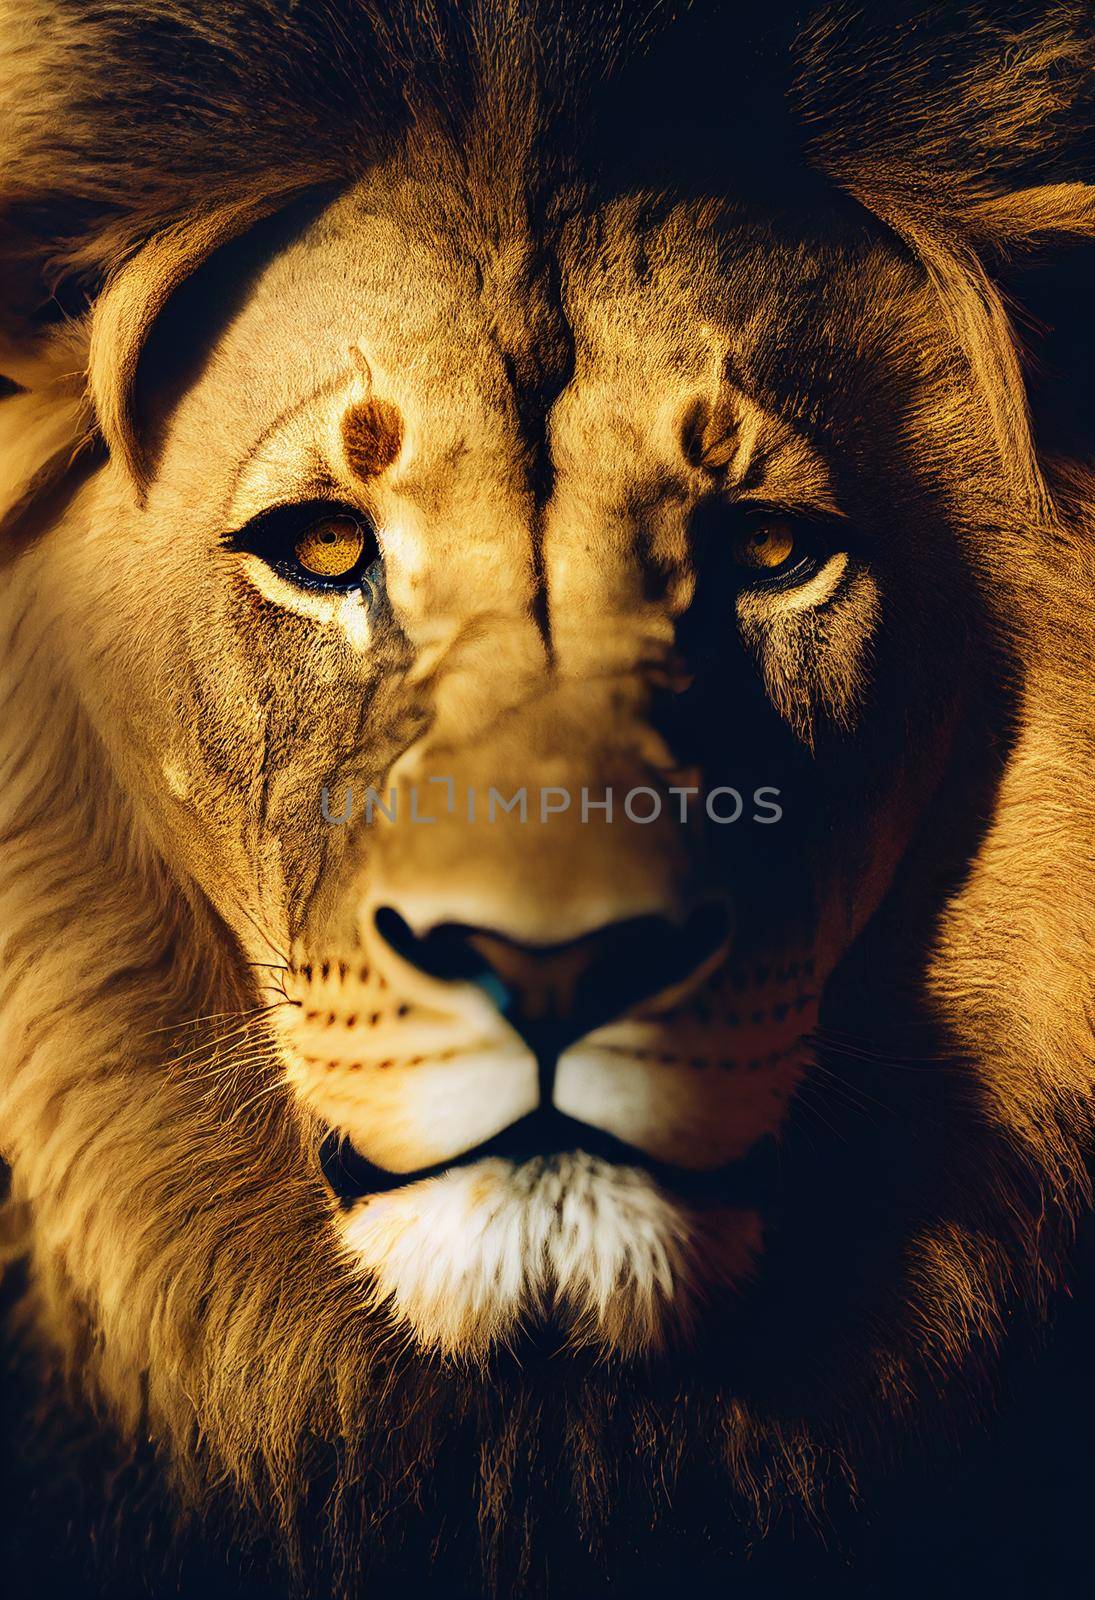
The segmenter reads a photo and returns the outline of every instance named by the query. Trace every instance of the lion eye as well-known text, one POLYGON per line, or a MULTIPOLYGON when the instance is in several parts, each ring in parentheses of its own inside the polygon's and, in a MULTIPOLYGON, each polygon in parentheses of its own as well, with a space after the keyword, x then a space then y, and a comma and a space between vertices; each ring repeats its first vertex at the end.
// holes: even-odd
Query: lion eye
POLYGON ((287 579, 306 589, 349 591, 364 587, 368 592, 371 568, 380 560, 380 547, 374 526, 367 515, 352 507, 320 501, 282 504, 268 509, 227 539, 234 546, 258 556, 287 579))
POLYGON ((349 517, 339 516, 322 519, 308 527, 295 542, 293 552, 294 558, 306 574, 326 580, 344 578, 357 567, 366 546, 366 534, 360 523, 349 517))
POLYGON ((734 539, 733 552, 735 561, 741 566, 756 572, 770 573, 787 566, 796 552, 797 539, 792 524, 788 519, 773 517, 744 531, 734 539))

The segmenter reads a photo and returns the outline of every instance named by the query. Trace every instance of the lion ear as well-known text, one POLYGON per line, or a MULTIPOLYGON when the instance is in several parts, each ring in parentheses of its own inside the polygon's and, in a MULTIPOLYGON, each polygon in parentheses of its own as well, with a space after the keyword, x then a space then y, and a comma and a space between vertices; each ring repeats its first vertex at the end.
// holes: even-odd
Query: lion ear
POLYGON ((253 272, 301 233, 327 208, 337 190, 321 185, 296 195, 250 197, 181 221, 157 234, 106 282, 90 318, 89 389, 99 430, 112 456, 125 469, 141 499, 149 486, 171 401, 194 375, 218 329, 253 272))
POLYGON ((139 403, 138 383, 142 357, 156 324, 180 289, 222 248, 247 234, 269 212, 270 204, 253 200, 224 205, 211 213, 184 220, 156 235, 110 280, 98 298, 92 315, 89 357, 89 386, 98 425, 111 455, 125 467, 139 495, 144 495, 153 463, 150 433, 139 403))
MULTIPOLYGON (((145 470, 133 413, 133 384, 143 342, 174 289, 221 241, 306 191, 355 182, 411 123, 407 89, 410 67, 389 7, 368 1, 219 0, 213 3, 131 0, 112 5, 89 0, 0 0, 0 373, 27 387, 19 373, 55 328, 95 309, 91 377, 105 435, 138 481, 145 470), (117 371, 106 356, 117 338, 117 371)), ((447 51, 440 34, 425 54, 440 63, 447 51)))
POLYGON ((1054 422, 1093 382, 1068 355, 1068 341, 1089 343, 1092 318, 1080 286, 1094 239, 1095 32, 1087 9, 1069 0, 1051 0, 1039 7, 986 4, 909 6, 896 0, 866 8, 824 8, 796 39, 797 74, 793 97, 806 130, 812 158, 825 174, 901 237, 926 268, 967 356, 983 371, 1000 441, 1010 460, 1031 460, 1030 487, 1040 505, 1045 500, 1031 449, 1059 449, 1054 422))
POLYGON ((38 331, 30 325, 12 328, 0 342, 0 370, 9 393, 0 392, 0 448, 5 466, 0 490, 0 535, 8 552, 30 535, 36 510, 81 462, 92 462, 104 445, 125 469, 142 497, 152 465, 147 417, 142 416, 137 392, 141 360, 150 336, 172 298, 221 247, 245 234, 269 211, 269 203, 251 201, 222 206, 213 213, 179 223, 155 236, 109 279, 90 312, 38 331))
POLYGON ((976 202, 965 208, 961 219, 970 241, 980 246, 1013 253, 1036 250, 1052 243, 1095 238, 1095 185, 1082 182, 1061 182, 1035 185, 976 202))
POLYGON ((1032 186, 986 200, 970 208, 964 217, 965 235, 999 292, 1020 350, 1034 441, 1043 457, 1088 457, 1095 440, 1095 315, 1090 288, 1095 281, 1095 185, 1072 182, 1032 186))

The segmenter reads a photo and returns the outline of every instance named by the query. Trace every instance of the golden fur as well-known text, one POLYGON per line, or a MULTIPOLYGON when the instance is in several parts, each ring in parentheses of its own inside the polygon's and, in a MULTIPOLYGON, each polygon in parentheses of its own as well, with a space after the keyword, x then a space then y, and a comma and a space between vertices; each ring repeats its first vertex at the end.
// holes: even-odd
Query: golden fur
MULTIPOLYGON (((1095 232, 1089 141, 1095 40, 1083 6, 934 8, 867 24, 839 10, 814 17, 784 50, 795 137, 751 191, 742 129, 721 189, 689 167, 717 130, 640 149, 650 71, 684 121, 692 61, 730 26, 717 6, 633 28, 623 7, 545 20, 533 2, 474 6, 173 0, 119 8, 36 0, 0 8, 2 369, 18 388, 0 401, 2 1128, 12 1255, 27 1271, 12 1326, 52 1413, 96 1412, 111 1460, 153 1485, 187 1540, 195 1512, 318 1587, 423 1576, 533 1591, 717 1527, 713 1562, 784 1506, 815 1508, 949 1412, 983 1402, 1010 1319, 1043 1314, 1069 1273, 1091 1129, 1093 483, 1083 444, 1057 425, 1068 378, 1027 359, 1014 312, 1022 264, 1066 262, 1095 232), (349 1131, 400 1172, 449 1158, 527 1108, 512 1038, 474 995, 444 995, 383 952, 359 909, 384 904, 562 941, 596 919, 679 905, 693 837, 662 819, 648 829, 390 827, 323 823, 320 790, 406 794, 440 774, 463 786, 666 784, 685 767, 654 714, 706 592, 694 534, 716 498, 759 496, 865 529, 800 594, 744 592, 721 626, 743 688, 700 703, 699 767, 715 782, 778 773, 806 803, 749 858, 725 845, 741 926, 719 964, 563 1055, 558 1083, 578 1115, 632 1136, 613 1060, 668 1114, 633 1137, 659 1159, 737 1159, 767 1132, 783 1138, 793 1222, 770 1235, 757 1208, 679 1204, 638 1171, 469 1167, 338 1215, 315 1164, 322 1129, 349 1131), (270 505, 302 497, 361 501, 381 531, 386 570, 376 606, 309 592, 224 539, 270 505), (443 1098, 455 1056, 473 1056, 483 1096, 443 1098)), ((125 1517, 132 1485, 98 1512, 125 1517)))

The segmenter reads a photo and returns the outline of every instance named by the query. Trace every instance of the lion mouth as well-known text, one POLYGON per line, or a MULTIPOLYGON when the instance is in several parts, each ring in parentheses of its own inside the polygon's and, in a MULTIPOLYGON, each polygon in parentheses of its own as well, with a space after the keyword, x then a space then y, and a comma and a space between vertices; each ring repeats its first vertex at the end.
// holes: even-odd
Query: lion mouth
POLYGON ((684 1200, 709 1200, 736 1206, 764 1206, 773 1199, 779 1175, 776 1137, 761 1137, 744 1156, 715 1169, 695 1170, 660 1160, 614 1135, 567 1116, 552 1107, 541 1107, 456 1157, 408 1172, 394 1172, 375 1164, 357 1150, 348 1136, 334 1129, 323 1138, 318 1151, 319 1164, 326 1182, 342 1209, 351 1209, 361 1200, 398 1190, 492 1158, 508 1160, 515 1165, 580 1154, 612 1166, 639 1170, 651 1176, 661 1188, 684 1200))

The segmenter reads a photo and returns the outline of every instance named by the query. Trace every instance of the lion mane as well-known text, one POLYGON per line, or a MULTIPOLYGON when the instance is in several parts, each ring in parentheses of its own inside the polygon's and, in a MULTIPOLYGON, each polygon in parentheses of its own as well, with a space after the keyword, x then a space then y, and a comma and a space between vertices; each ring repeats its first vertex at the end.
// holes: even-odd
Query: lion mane
MULTIPOLYGON (((21 1430, 11 1480, 33 1510, 11 1548, 38 1560, 57 1527, 91 1528, 108 1571, 182 1571, 196 1593, 231 1553, 237 1594, 287 1579, 308 1593, 435 1580, 441 1592, 585 1592, 609 1570, 633 1594, 691 1561, 708 1576, 786 1519, 836 1525, 906 1441, 949 1438, 951 1414, 990 1414, 998 1354, 1017 1319, 1038 1326, 1075 1275, 1074 1231, 1088 1209, 1092 1094, 1091 963, 1095 894, 1092 673, 1091 401, 1044 321, 1091 313, 1071 284, 1095 234, 1095 30, 1083 4, 783 8, 749 41, 719 5, 554 7, 532 1, 216 0, 9 0, 0 6, 0 372, 3 675, 0 732, 1 1145, 12 1176, 4 1217, 12 1408, 21 1430), (496 150, 496 183, 542 189, 592 140, 623 173, 662 137, 664 159, 723 173, 724 188, 857 208, 921 268, 983 388, 1030 527, 1008 568, 971 549, 983 649, 996 661, 993 750, 938 792, 871 935, 838 973, 833 1013, 891 952, 869 1041, 830 1037, 829 1068, 849 1085, 830 1113, 855 1142, 858 1184, 877 1195, 876 1257, 847 1264, 849 1283, 898 1260, 863 1344, 845 1350, 837 1310, 849 1285, 820 1282, 805 1240, 779 1343, 764 1350, 765 1289, 742 1341, 761 1377, 741 1394, 704 1350, 683 1370, 620 1368, 580 1354, 561 1369, 549 1344, 495 1355, 490 1370, 426 1357, 363 1306, 361 1280, 330 1246, 327 1203, 307 1162, 272 1046, 235 1024, 256 999, 231 937, 197 890, 171 875, 87 717, 72 639, 59 637, 36 585, 37 560, 109 453, 127 457, 138 482, 151 471, 134 431, 141 347, 120 329, 115 288, 138 258, 154 283, 148 319, 216 252, 294 206, 346 187, 406 139, 462 146, 472 131, 496 150), (705 121, 684 115, 699 82, 713 109, 705 121), (773 1400, 779 1365, 804 1374, 773 1400)), ((856 1198, 847 1174, 816 1205, 816 1237, 856 1198)))

